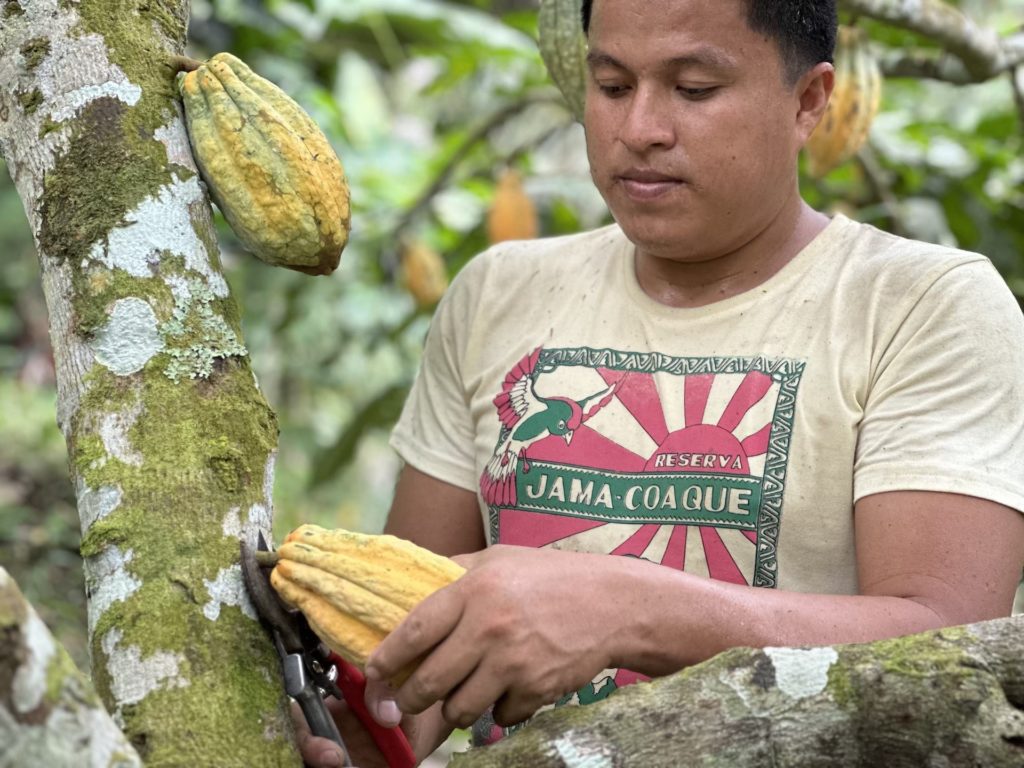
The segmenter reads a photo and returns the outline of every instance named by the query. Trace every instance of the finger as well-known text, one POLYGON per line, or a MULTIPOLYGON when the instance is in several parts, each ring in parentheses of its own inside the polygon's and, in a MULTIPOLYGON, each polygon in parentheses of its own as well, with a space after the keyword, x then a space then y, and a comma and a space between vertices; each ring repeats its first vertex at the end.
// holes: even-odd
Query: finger
POLYGON ((387 682, 375 680, 367 680, 364 698, 367 708, 373 718, 381 725, 389 728, 398 726, 402 719, 402 713, 395 700, 395 690, 387 682))
POLYGON ((504 694, 504 686, 499 681, 499 676, 485 672, 478 666, 467 677, 460 686, 445 699, 442 709, 442 715, 446 722, 460 728, 470 728, 488 708, 504 694))
POLYGON ((367 679, 378 681, 393 679, 407 666, 426 654, 453 631, 462 616, 464 604, 463 593, 458 581, 435 592, 416 605, 403 621, 381 642, 368 658, 365 673, 367 679))
POLYGON ((449 696, 455 690, 472 674, 480 661, 480 652, 477 646, 464 639, 465 632, 457 628, 432 651, 395 693, 395 699, 401 711, 410 714, 417 714, 449 696))
POLYGON ((299 748, 304 763, 312 768, 335 768, 345 765, 345 752, 334 742, 326 738, 314 736, 311 732, 307 722, 297 702, 291 702, 291 714, 296 732, 296 742, 299 748))
POLYGON ((515 725, 531 718, 539 709, 547 704, 552 703, 539 696, 523 696, 508 692, 496 701, 492 713, 496 724, 505 728, 515 725))

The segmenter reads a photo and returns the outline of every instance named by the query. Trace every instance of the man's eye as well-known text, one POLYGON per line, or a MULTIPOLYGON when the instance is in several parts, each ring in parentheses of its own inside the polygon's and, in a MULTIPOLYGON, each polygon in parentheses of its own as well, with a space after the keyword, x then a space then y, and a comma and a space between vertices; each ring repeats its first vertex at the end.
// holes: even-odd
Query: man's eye
POLYGON ((689 88, 680 86, 676 89, 686 98, 692 100, 701 100, 707 98, 717 90, 717 87, 689 88))
POLYGON ((604 95, 610 97, 616 97, 622 95, 628 90, 628 86, 598 84, 599 91, 604 95))

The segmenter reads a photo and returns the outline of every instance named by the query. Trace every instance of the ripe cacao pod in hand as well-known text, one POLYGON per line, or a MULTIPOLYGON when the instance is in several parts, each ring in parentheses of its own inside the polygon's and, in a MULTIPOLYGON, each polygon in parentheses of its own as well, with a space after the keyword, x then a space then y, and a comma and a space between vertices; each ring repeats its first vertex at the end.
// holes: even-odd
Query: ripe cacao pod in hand
MULTIPOLYGON (((466 571, 450 559, 393 536, 360 534, 340 529, 329 530, 313 525, 303 525, 290 533, 276 552, 278 560, 271 574, 271 584, 283 600, 303 613, 313 630, 329 648, 362 669, 370 653, 405 617, 412 608, 433 592, 455 581, 466 571)), ((415 669, 413 665, 392 682, 398 685, 415 669)))
POLYGON ((876 59, 869 49, 867 35, 863 30, 842 25, 839 30, 835 55, 835 85, 827 111, 806 144, 809 174, 819 179, 855 155, 867 140, 871 125, 878 112, 881 98, 882 76, 876 59))
POLYGON ((266 263, 312 274, 330 274, 337 266, 348 237, 350 218, 349 191, 342 164, 326 138, 309 115, 277 86, 254 73, 245 63, 229 53, 219 53, 180 80, 186 123, 195 159, 214 201, 245 248, 266 263))

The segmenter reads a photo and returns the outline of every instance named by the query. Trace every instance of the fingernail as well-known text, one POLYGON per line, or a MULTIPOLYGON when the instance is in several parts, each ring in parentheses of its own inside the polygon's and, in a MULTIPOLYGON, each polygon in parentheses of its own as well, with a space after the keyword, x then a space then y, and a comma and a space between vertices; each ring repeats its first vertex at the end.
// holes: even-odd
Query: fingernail
POLYGON ((333 768, 342 766, 343 763, 342 756, 337 750, 331 750, 321 754, 320 765, 326 768, 333 768))
POLYGON ((377 720, 383 724, 394 726, 398 725, 401 721, 402 715, 396 703, 393 699, 382 699, 377 703, 376 710, 377 720))

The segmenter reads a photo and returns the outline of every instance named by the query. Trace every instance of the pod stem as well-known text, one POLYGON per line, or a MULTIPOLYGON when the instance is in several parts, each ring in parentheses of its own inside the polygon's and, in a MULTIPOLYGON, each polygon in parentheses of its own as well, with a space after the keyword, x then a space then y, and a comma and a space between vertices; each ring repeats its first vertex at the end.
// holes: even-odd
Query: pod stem
POLYGON ((176 72, 189 72, 197 70, 204 63, 183 55, 173 55, 168 57, 168 65, 176 72))

